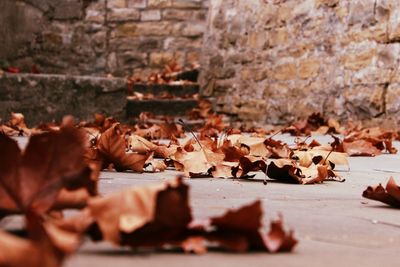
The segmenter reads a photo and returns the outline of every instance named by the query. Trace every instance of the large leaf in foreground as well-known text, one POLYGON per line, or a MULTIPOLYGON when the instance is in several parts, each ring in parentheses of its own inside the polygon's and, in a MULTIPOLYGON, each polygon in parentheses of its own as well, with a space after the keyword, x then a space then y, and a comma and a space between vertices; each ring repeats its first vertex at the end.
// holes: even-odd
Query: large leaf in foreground
POLYGON ((64 128, 57 132, 52 132, 31 137, 26 150, 22 153, 17 144, 14 140, 0 133, 0 215, 18 212, 25 212, 29 211, 34 213, 41 214, 49 210, 54 204, 58 196, 61 189, 73 190, 84 187, 92 194, 96 193, 96 182, 92 174, 90 169, 83 159, 84 149, 84 139, 82 133, 78 130, 71 128, 64 128))

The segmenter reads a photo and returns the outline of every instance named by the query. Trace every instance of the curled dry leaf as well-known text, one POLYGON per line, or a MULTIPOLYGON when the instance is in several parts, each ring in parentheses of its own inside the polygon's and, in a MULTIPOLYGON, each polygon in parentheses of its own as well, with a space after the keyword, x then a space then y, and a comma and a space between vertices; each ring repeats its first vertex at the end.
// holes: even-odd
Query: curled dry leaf
POLYGON ((288 145, 280 141, 275 140, 271 138, 254 137, 239 135, 232 135, 227 138, 229 139, 235 147, 241 148, 244 147, 249 148, 247 153, 251 156, 270 158, 291 158, 293 152, 288 146, 288 145))
POLYGON ((272 154, 268 157, 273 158, 291 158, 293 154, 293 151, 289 148, 287 144, 283 143, 282 141, 278 141, 271 138, 267 138, 264 142, 264 144, 270 152, 272 154))
POLYGON ((349 165, 348 161, 348 157, 346 153, 334 152, 325 150, 321 150, 317 148, 306 151, 294 151, 294 157, 298 159, 299 161, 299 165, 303 167, 309 167, 314 163, 318 164, 321 161, 326 159, 330 162, 336 165, 340 165, 347 166, 349 165))
POLYGON ((207 237, 210 241, 218 242, 221 246, 233 251, 243 252, 250 250, 255 250, 273 252, 279 252, 292 251, 298 242, 293 236, 293 232, 286 233, 283 228, 283 224, 281 220, 273 221, 271 224, 271 228, 269 234, 265 235, 260 230, 262 225, 261 221, 262 217, 261 201, 257 201, 254 203, 236 210, 228 211, 225 215, 211 219, 211 226, 216 228, 213 232, 209 233, 207 237))
POLYGON ((248 175, 249 172, 261 171, 265 173, 267 169, 267 165, 265 161, 259 158, 255 157, 248 156, 246 157, 242 157, 239 162, 239 166, 235 168, 233 168, 232 173, 235 178, 239 178, 238 177, 242 178, 248 175))
POLYGON ((262 207, 260 201, 233 211, 228 211, 225 215, 207 220, 197 224, 193 221, 189 204, 188 186, 183 183, 182 177, 159 185, 132 188, 104 197, 98 197, 91 200, 87 209, 83 211, 81 216, 69 220, 58 221, 57 226, 65 230, 81 233, 85 231, 97 240, 106 240, 118 245, 136 248, 144 247, 151 248, 179 247, 188 252, 193 252, 201 254, 206 252, 208 244, 216 244, 230 251, 242 251, 256 250, 272 252, 291 251, 297 243, 293 236, 293 231, 287 233, 283 228, 281 220, 272 222, 271 229, 268 235, 263 234, 261 230, 262 207), (96 233, 93 229, 100 231, 96 233))
POLYGON ((294 161, 286 159, 279 159, 277 160, 271 161, 271 162, 268 166, 266 174, 270 178, 281 181, 281 182, 290 183, 295 183, 302 184, 302 180, 304 176, 303 176, 301 171, 294 161))
POLYGON ((139 153, 130 153, 126 152, 127 148, 126 145, 125 136, 122 131, 118 123, 116 123, 111 127, 104 132, 99 138, 95 147, 91 147, 86 155, 89 162, 102 162, 103 168, 107 168, 111 163, 117 171, 132 170, 136 172, 143 172, 144 165, 150 156, 150 153, 141 154, 139 153))
POLYGON ((89 208, 91 214, 101 230, 104 239, 120 245, 127 245, 133 247, 160 247, 165 244, 177 242, 184 239, 187 226, 192 219, 188 201, 188 186, 182 183, 182 179, 176 179, 163 184, 152 186, 133 188, 102 198, 96 198, 90 201, 89 208))
POLYGON ((97 177, 93 177, 92 169, 84 162, 83 158, 85 143, 82 132, 73 128, 64 128, 57 132, 52 132, 31 137, 26 150, 22 153, 18 146, 17 142, 0 133, 0 146, 2 150, 0 157, 0 196, 0 214, 23 212, 28 212, 42 214, 48 211, 55 204, 60 192, 62 189, 73 190, 85 188, 89 194, 94 195, 97 193, 97 177))
POLYGON ((223 152, 225 156, 224 161, 233 162, 239 162, 240 159, 244 156, 248 155, 249 151, 249 150, 241 148, 236 147, 231 144, 231 141, 225 139, 220 149, 223 152))
POLYGON ((268 177, 277 180, 287 183, 308 184, 322 183, 324 181, 331 180, 340 182, 344 182, 345 180, 334 172, 330 164, 323 162, 306 167, 298 166, 295 161, 284 159, 280 159, 272 161, 269 165, 266 172, 268 177))
POLYGON ((56 225, 49 223, 41 224, 40 219, 28 215, 27 220, 29 239, 24 239, 2 231, 0 231, 0 266, 17 267, 23 266, 38 267, 56 267, 61 266, 62 262, 67 255, 75 251, 80 243, 78 235, 58 228, 56 225))
POLYGON ((203 148, 198 151, 187 152, 180 148, 179 147, 177 151, 172 158, 174 161, 176 169, 182 171, 186 177, 203 177, 204 175, 208 175, 213 166, 217 166, 218 164, 222 163, 225 156, 222 152, 214 152, 206 148, 203 148))
POLYGON ((128 148, 133 152, 144 154, 152 152, 154 152, 154 156, 157 157, 166 159, 173 155, 177 150, 178 146, 176 145, 165 146, 163 145, 158 145, 149 141, 146 139, 137 135, 130 135, 128 138, 128 148))
POLYGON ((381 184, 374 186, 370 186, 362 193, 363 197, 374 200, 379 201, 394 207, 399 208, 400 208, 400 188, 396 183, 393 177, 390 177, 385 189, 381 184))
POLYGON ((355 140, 357 141, 347 142, 343 142, 343 148, 346 153, 350 156, 376 156, 382 154, 381 150, 374 146, 371 142, 364 140, 355 140))

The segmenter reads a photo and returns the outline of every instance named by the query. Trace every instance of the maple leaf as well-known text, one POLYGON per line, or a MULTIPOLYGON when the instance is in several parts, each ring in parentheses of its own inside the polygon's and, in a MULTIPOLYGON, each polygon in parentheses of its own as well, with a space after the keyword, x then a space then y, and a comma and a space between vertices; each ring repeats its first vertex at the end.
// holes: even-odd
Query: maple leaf
POLYGON ((223 117, 220 115, 214 114, 207 117, 204 127, 199 130, 201 138, 206 136, 211 137, 218 137, 218 134, 222 132, 228 125, 223 121, 223 117))
POLYGON ((283 143, 282 141, 278 141, 271 138, 267 138, 264 142, 264 144, 270 152, 272 154, 268 157, 273 158, 291 158, 293 154, 293 151, 289 148, 287 144, 283 143))
POLYGON ((179 147, 177 151, 171 158, 174 162, 176 167, 178 171, 183 171, 186 177, 199 177, 208 176, 213 166, 215 166, 223 162, 225 155, 221 152, 214 152, 206 148, 203 148, 198 151, 187 152, 180 148, 179 147))
POLYGON ((218 243, 229 250, 240 252, 251 250, 258 250, 272 252, 281 252, 293 250, 297 243, 293 236, 293 232, 286 233, 283 228, 282 220, 273 221, 271 224, 271 230, 266 236, 260 231, 261 225, 262 213, 261 202, 257 201, 252 204, 240 208, 236 210, 232 210, 219 217, 211 218, 211 225, 217 229, 207 235, 208 239, 218 243))
POLYGON ((376 186, 370 186, 363 192, 362 196, 366 198, 382 202, 391 206, 398 208, 400 208, 400 188, 396 183, 393 177, 390 177, 385 189, 381 184, 380 184, 376 186))
POLYGON ((103 198, 95 198, 90 201, 89 208, 91 214, 101 230, 104 239, 120 245, 127 245, 133 247, 149 246, 156 247, 160 247, 165 244, 181 240, 187 226, 192 219, 191 212, 188 202, 188 186, 182 183, 182 179, 175 179, 159 185, 131 188, 118 193, 113 194, 103 198))
POLYGON ((154 152, 154 156, 166 159, 173 155, 177 150, 178 146, 173 144, 169 146, 155 144, 140 136, 136 135, 130 135, 128 138, 128 148, 133 152, 141 153, 143 154, 147 153, 154 152))
POLYGON ((267 165, 265 161, 256 157, 246 156, 241 158, 239 162, 239 166, 233 169, 232 173, 235 178, 239 178, 238 177, 242 178, 248 175, 249 172, 259 171, 263 171, 265 173, 267 169, 267 165))
POLYGON ((294 161, 286 159, 279 159, 277 160, 271 161, 271 162, 268 166, 266 173, 268 177, 277 180, 288 183, 295 183, 302 184, 302 180, 304 177, 302 174, 301 170, 296 164, 294 161))
POLYGON ((235 168, 239 168, 238 165, 238 163, 234 162, 228 162, 224 161, 224 162, 219 163, 212 167, 211 169, 211 173, 212 177, 217 178, 230 178, 234 177, 234 172, 235 168))
POLYGON ((336 152, 332 152, 332 148, 329 149, 331 150, 323 150, 322 151, 320 147, 316 147, 312 149, 307 151, 294 151, 294 157, 292 158, 297 158, 299 161, 299 165, 303 167, 310 167, 313 163, 317 164, 326 159, 330 162, 336 165, 342 165, 349 166, 347 154, 345 153, 336 152))
POLYGON ((228 140, 230 140, 234 146, 238 147, 240 148, 244 146, 248 148, 249 152, 247 153, 252 156, 267 157, 269 157, 271 154, 270 150, 268 149, 264 143, 265 139, 265 138, 256 137, 242 136, 244 135, 236 134, 238 135, 234 135, 228 136, 228 140))
POLYGON ((118 122, 101 134, 98 140, 96 146, 89 149, 86 155, 88 162, 102 162, 103 168, 107 168, 112 163, 117 171, 132 170, 136 172, 143 172, 143 168, 151 153, 139 154, 141 153, 128 153, 127 150, 125 136, 122 131, 118 122))
POLYGON ((71 128, 64 128, 59 131, 47 133, 31 137, 26 149, 23 154, 18 146, 17 142, 0 133, 0 146, 2 150, 0 157, 0 196, 0 213, 30 212, 42 214, 48 211, 55 203, 61 189, 74 190, 80 188, 86 188, 90 194, 97 194, 96 181, 97 177, 93 177, 91 168, 83 161, 84 147, 84 139, 81 131, 71 128))
POLYGON ((18 267, 22 266, 41 267, 56 267, 60 266, 65 257, 75 251, 80 242, 77 234, 66 231, 59 228, 55 225, 48 222, 42 224, 39 218, 28 214, 27 219, 27 223, 29 239, 24 239, 0 230, 0 266, 18 267))
POLYGON ((231 141, 227 140, 224 140, 223 144, 220 148, 220 149, 224 154, 225 156, 224 161, 233 162, 239 162, 240 159, 244 156, 248 155, 249 151, 246 149, 239 148, 232 145, 231 141))
POLYGON ((162 139, 164 138, 166 139, 170 139, 173 137, 180 138, 184 138, 185 136, 184 129, 182 125, 167 121, 159 125, 161 131, 160 135, 162 135, 158 138, 162 139))
POLYGON ((346 153, 350 156, 376 156, 382 154, 381 150, 375 147, 372 143, 365 140, 358 140, 351 142, 346 142, 348 141, 343 142, 343 148, 346 153))

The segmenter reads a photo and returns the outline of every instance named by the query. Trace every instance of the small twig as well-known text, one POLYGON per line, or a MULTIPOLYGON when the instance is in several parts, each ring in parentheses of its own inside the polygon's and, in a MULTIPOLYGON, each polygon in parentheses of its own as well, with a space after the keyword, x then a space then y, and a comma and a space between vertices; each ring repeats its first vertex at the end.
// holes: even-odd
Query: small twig
POLYGON ((203 148, 199 140, 195 134, 191 129, 190 127, 186 125, 182 119, 180 119, 178 120, 179 124, 180 124, 187 130, 185 131, 189 131, 193 136, 199 145, 202 150, 203 148))
POLYGON ((282 132, 284 129, 280 129, 280 130, 276 132, 271 136, 268 138, 271 139, 282 132))
POLYGON ((329 156, 331 155, 334 150, 333 147, 332 149, 328 154, 324 160, 323 163, 323 165, 325 165, 327 160, 328 160, 329 156))

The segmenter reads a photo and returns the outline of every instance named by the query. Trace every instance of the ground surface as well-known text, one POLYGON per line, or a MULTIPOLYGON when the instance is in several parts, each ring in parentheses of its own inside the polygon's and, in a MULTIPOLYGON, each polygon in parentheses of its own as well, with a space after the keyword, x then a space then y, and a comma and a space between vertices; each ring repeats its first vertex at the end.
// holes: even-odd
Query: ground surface
MULTIPOLYGON (((270 181, 266 186, 259 181, 212 179, 198 179, 186 180, 191 186, 191 202, 195 218, 201 219, 213 215, 220 215, 228 208, 234 208, 261 198, 264 209, 264 222, 268 231, 268 221, 279 213, 283 214, 286 225, 295 230, 299 243, 294 253, 273 255, 260 253, 240 254, 212 252, 202 256, 188 255, 177 252, 133 252, 129 250, 116 249, 106 243, 99 244, 85 243, 78 253, 70 258, 65 265, 69 267, 94 266, 98 267, 121 266, 183 267, 190 266, 293 266, 398 266, 398 256, 400 252, 400 210, 396 210, 378 202, 362 199, 361 194, 368 185, 386 182, 389 177, 393 176, 400 182, 400 155, 383 155, 375 158, 350 158, 350 172, 345 167, 341 173, 346 179, 346 183, 329 182, 318 185, 297 185, 283 184, 270 181)), ((101 173, 100 190, 104 195, 129 186, 145 185, 176 177, 177 172, 169 171, 160 174, 142 174, 107 172, 101 173)), ((282 139, 293 144, 293 138, 281 136, 276 139, 282 139)), ((255 179, 263 179, 264 175, 260 173, 255 179)), ((327 137, 318 137, 319 140, 328 141, 327 137)), ((22 146, 27 139, 19 139, 22 146)), ((395 143, 399 149, 400 143, 395 143)))

